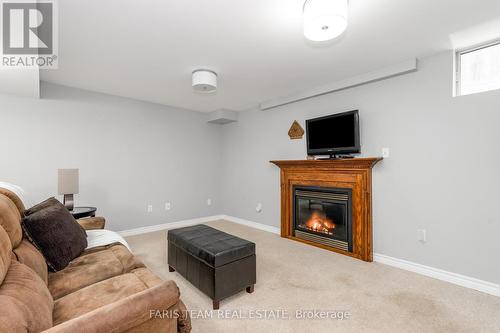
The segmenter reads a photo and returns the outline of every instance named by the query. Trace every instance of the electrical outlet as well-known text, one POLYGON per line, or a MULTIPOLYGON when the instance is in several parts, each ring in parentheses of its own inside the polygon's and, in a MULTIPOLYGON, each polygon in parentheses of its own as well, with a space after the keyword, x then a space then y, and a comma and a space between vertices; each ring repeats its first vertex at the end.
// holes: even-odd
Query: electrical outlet
POLYGON ((425 243, 427 242, 426 231, 426 229, 418 229, 417 232, 417 238, 420 242, 425 243))
POLYGON ((382 157, 385 158, 389 158, 390 156, 390 149, 386 147, 384 148, 382 148, 382 157))
POLYGON ((171 210, 171 203, 170 202, 166 202, 165 205, 165 210, 167 211, 171 210))
POLYGON ((209 197, 209 199, 207 199, 207 205, 210 206, 212 205, 212 201, 209 197))
POLYGON ((258 203, 256 207, 256 212, 261 213, 262 211, 262 203, 258 203))
POLYGON ((153 206, 150 204, 148 204, 147 208, 147 212, 150 213, 153 211, 153 206))

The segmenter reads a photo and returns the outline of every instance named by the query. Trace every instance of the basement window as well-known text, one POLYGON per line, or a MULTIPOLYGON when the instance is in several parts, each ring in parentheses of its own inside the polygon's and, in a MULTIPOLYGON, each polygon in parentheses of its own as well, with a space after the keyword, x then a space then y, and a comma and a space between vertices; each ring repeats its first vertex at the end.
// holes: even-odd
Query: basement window
POLYGON ((495 42, 481 45, 469 49, 458 51, 456 55, 456 95, 460 96, 500 89, 500 40, 495 42))

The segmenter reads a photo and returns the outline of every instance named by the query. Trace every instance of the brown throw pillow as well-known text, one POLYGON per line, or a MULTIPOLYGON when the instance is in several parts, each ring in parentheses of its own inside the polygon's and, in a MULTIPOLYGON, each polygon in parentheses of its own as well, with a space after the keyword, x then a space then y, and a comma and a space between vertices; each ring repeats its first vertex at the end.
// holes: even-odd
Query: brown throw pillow
POLYGON ((24 216, 30 215, 50 206, 60 203, 56 198, 52 197, 42 202, 37 204, 30 208, 25 210, 24 212, 24 216))
MULTIPOLYGON (((56 205, 56 206, 61 204, 60 201, 53 197, 47 199, 40 203, 39 203, 24 211, 23 214, 24 217, 32 214, 51 206, 56 205)), ((79 225, 86 236, 87 238, 87 235, 84 228, 79 224, 79 225)))
POLYGON ((24 217, 22 221, 22 226, 25 233, 28 238, 39 250, 45 258, 49 267, 53 271, 59 271, 66 267, 70 261, 79 256, 85 249, 87 245, 86 233, 76 221, 67 209, 61 203, 57 201, 24 217))

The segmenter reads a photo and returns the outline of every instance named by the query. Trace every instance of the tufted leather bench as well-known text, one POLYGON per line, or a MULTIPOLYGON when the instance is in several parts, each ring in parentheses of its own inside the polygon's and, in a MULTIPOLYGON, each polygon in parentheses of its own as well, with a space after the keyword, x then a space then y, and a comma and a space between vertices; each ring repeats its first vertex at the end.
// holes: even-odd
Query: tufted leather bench
POLYGON ((213 310, 218 309, 221 300, 245 289, 249 293, 253 292, 256 281, 256 267, 255 244, 251 242, 223 232, 206 225, 196 225, 168 231, 168 263, 170 272, 176 271, 213 300, 213 310))

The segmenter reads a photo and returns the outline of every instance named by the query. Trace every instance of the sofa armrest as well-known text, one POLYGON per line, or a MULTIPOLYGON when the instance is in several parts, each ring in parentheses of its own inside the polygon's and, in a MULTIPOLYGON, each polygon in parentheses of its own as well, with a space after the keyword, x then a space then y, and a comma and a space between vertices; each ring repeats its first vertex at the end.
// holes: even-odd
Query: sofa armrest
POLYGON ((192 327, 191 323, 191 319, 189 315, 186 307, 182 301, 183 300, 179 300, 175 307, 177 312, 178 312, 179 316, 177 320, 177 331, 180 333, 187 333, 191 332, 192 327))
POLYGON ((89 230, 104 229, 105 225, 105 218, 103 217, 89 217, 87 218, 83 218, 76 220, 85 230, 89 230))
MULTIPOLYGON (((115 333, 124 332, 145 322, 151 319, 155 311, 165 311, 178 303, 180 295, 177 285, 172 281, 166 281, 159 285, 130 296, 87 313, 83 315, 64 322, 49 329, 43 332, 50 333, 115 333)), ((164 320, 171 320, 169 317, 164 320)))

